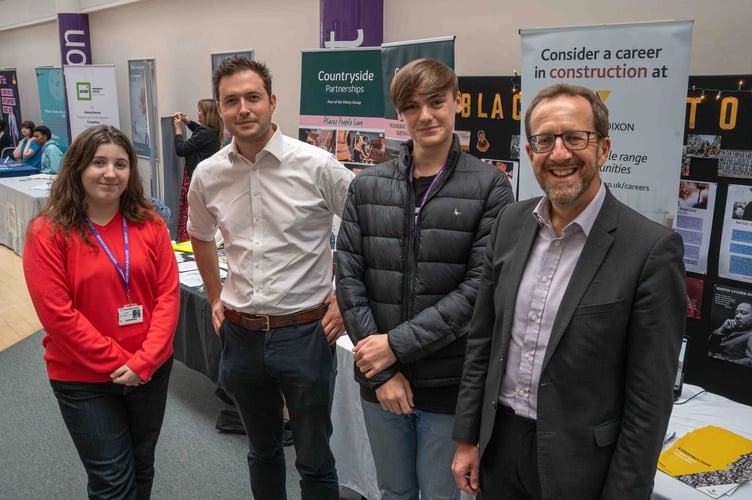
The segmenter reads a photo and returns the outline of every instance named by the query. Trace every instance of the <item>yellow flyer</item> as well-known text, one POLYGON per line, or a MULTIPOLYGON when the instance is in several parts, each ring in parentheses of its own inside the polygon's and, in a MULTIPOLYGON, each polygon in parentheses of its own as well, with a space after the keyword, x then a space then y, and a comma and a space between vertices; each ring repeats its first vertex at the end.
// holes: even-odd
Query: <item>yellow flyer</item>
POLYGON ((715 498, 728 492, 752 477, 752 440, 716 426, 706 426, 687 433, 659 456, 658 469, 715 498))

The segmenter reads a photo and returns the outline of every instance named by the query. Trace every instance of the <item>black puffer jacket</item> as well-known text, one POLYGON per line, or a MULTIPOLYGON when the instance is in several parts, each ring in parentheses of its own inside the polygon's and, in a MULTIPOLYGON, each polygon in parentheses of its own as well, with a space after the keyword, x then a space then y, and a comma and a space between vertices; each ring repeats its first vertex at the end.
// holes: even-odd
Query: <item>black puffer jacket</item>
POLYGON ((413 388, 458 385, 462 373, 466 334, 474 305, 481 272, 483 254, 492 225, 501 207, 514 201, 510 183, 501 171, 461 151, 456 135, 444 170, 437 179, 421 212, 417 230, 414 221, 415 194, 409 179, 412 143, 403 144, 398 159, 363 170, 352 182, 337 241, 337 299, 348 334, 354 343, 372 334, 386 332, 398 362, 368 380, 355 366, 355 377, 363 388, 374 390, 401 370, 413 388))

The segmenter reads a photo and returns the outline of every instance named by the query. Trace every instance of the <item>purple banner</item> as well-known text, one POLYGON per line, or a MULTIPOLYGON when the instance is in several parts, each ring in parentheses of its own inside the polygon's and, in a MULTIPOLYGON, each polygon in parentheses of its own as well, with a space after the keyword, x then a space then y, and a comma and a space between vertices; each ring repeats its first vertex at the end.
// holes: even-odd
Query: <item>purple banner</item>
POLYGON ((62 65, 83 65, 92 64, 92 58, 90 34, 88 14, 70 13, 58 13, 58 20, 59 42, 60 45, 62 65))
POLYGON ((320 0, 320 48, 329 48, 377 47, 383 43, 383 0, 320 0))

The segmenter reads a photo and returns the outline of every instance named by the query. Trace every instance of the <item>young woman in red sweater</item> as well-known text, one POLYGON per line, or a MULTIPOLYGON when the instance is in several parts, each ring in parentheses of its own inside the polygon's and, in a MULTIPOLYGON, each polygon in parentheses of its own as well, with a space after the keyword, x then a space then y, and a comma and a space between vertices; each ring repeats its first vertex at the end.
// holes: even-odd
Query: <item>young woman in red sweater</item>
POLYGON ((177 267, 166 226, 144 196, 137 169, 135 150, 127 137, 117 129, 103 125, 86 129, 72 142, 44 209, 29 226, 23 257, 26 282, 37 313, 46 333, 43 339, 48 375, 63 417, 88 475, 89 498, 149 498, 154 474, 154 454, 163 419, 172 360, 172 343, 179 311, 179 284, 177 267))

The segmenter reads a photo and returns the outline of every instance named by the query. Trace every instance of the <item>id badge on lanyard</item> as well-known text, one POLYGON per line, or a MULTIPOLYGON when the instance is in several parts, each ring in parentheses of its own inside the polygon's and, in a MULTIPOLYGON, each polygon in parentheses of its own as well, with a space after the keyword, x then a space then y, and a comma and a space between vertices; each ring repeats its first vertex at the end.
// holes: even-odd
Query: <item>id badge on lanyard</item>
POLYGON ((126 289, 127 303, 117 310, 118 318, 118 325, 123 326, 140 323, 144 322, 143 315, 143 305, 132 303, 130 299, 129 279, 130 273, 130 266, 129 243, 126 220, 123 214, 122 219, 122 223, 124 239, 124 257, 125 269, 121 267, 114 255, 107 245, 97 229, 87 216, 87 222, 92 232, 123 280, 126 289))

